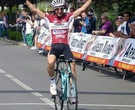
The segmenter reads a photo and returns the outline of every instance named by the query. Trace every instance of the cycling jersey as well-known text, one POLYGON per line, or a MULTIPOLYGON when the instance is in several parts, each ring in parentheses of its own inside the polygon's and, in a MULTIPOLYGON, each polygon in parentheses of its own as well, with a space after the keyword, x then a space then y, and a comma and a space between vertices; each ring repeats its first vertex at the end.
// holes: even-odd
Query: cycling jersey
POLYGON ((45 20, 47 24, 49 27, 51 38, 52 44, 61 43, 68 44, 68 33, 69 25, 73 18, 74 18, 72 13, 65 13, 61 16, 63 17, 58 17, 55 15, 49 14, 45 14, 45 20))

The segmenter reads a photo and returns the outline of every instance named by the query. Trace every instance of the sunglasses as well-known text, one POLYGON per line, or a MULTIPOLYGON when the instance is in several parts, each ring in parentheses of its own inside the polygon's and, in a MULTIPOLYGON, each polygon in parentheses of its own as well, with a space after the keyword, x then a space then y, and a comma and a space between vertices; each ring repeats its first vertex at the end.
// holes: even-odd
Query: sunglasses
POLYGON ((119 18, 116 19, 118 20, 122 20, 124 18, 121 17, 119 18))
POLYGON ((64 10, 64 7, 59 7, 61 8, 55 8, 56 11, 63 10, 64 10))
POLYGON ((107 19, 105 18, 101 18, 101 20, 107 19))

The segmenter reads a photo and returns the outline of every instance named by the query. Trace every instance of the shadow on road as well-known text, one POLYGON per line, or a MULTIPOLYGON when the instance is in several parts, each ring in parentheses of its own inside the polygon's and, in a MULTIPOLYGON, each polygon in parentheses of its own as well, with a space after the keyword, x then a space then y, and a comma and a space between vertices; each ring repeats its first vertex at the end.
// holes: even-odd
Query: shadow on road
MULTIPOLYGON (((89 69, 93 70, 102 74, 104 74, 106 75, 101 77, 110 77, 120 79, 122 80, 122 77, 118 76, 116 73, 116 72, 113 67, 109 68, 102 68, 101 65, 98 65, 94 66, 96 65, 92 66, 94 65, 90 66, 92 65, 88 65, 87 69, 89 69)), ((130 78, 126 78, 123 80, 126 80, 131 82, 135 82, 135 76, 134 76, 130 78)))

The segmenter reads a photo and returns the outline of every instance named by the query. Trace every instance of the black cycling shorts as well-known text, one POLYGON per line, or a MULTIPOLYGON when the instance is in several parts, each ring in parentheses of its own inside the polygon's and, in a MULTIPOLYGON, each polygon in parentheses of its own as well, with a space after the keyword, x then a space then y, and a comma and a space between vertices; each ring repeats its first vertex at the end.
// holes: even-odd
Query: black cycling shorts
POLYGON ((75 59, 74 58, 73 55, 68 44, 61 44, 57 43, 59 44, 52 44, 51 49, 49 53, 50 54, 51 54, 55 55, 57 59, 58 59, 61 54, 63 54, 66 61, 67 60, 71 58, 75 59))

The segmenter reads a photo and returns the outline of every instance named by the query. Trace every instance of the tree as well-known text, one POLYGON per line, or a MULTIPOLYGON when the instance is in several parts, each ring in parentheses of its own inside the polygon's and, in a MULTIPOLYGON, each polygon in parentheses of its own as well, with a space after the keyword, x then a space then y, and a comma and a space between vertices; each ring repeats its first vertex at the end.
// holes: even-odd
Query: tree
POLYGON ((135 5, 135 0, 93 0, 93 6, 92 4, 94 11, 95 9, 95 11, 97 15, 98 21, 100 21, 100 17, 103 12, 107 12, 111 15, 109 16, 111 19, 115 19, 113 18, 116 17, 118 13, 121 13, 127 11, 127 10, 132 12, 133 14, 135 11, 134 9, 135 5))
MULTIPOLYGON (((2 8, 2 10, 4 10, 4 6, 10 7, 11 6, 19 5, 20 4, 24 4, 25 2, 25 0, 0 0, 0 5, 2 8)), ((29 0, 33 3, 35 3, 39 0, 29 0)))

